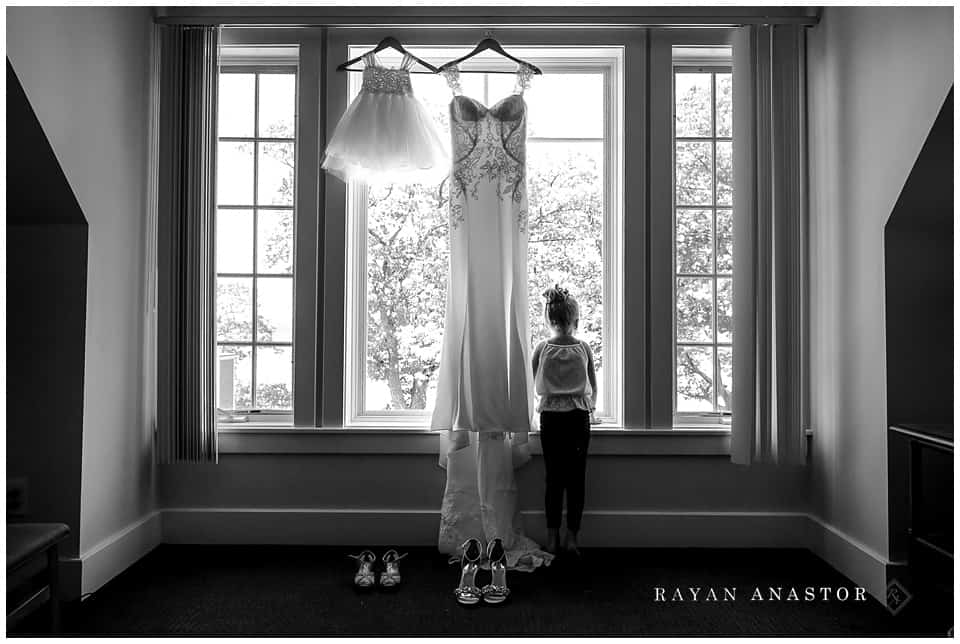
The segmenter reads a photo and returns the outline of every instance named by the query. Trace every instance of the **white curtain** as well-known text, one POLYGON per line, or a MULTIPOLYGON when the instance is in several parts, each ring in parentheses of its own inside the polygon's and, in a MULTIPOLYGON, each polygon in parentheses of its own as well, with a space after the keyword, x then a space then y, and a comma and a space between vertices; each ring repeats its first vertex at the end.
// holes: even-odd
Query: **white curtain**
POLYGON ((732 461, 739 464, 766 463, 799 464, 804 461, 803 394, 803 295, 805 194, 804 105, 804 28, 796 25, 753 25, 738 29, 733 39, 733 163, 734 171, 733 376, 732 461))

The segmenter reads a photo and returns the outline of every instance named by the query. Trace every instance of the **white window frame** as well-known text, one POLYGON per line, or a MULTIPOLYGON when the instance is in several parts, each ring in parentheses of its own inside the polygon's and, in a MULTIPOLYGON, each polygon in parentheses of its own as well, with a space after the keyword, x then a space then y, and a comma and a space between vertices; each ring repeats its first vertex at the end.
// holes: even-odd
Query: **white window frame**
POLYGON ((675 89, 671 83, 672 126, 671 133, 671 164, 673 169, 671 218, 673 230, 671 284, 673 297, 672 316, 672 348, 673 362, 671 373, 673 415, 675 426, 730 425, 731 412, 712 411, 708 412, 678 411, 677 406, 677 351, 680 346, 707 346, 713 348, 714 389, 713 396, 716 401, 716 376, 719 372, 718 346, 729 347, 733 352, 733 342, 717 343, 718 306, 717 281, 719 277, 728 278, 728 274, 717 274, 716 269, 716 224, 717 210, 721 208, 732 208, 732 206, 719 206, 716 202, 716 172, 717 142, 731 140, 732 137, 718 137, 716 131, 715 77, 717 73, 732 73, 732 53, 728 47, 683 47, 674 49, 671 79, 679 71, 699 71, 712 73, 712 85, 711 120, 713 124, 713 133, 711 137, 702 137, 697 140, 713 143, 713 198, 710 204, 700 208, 712 211, 714 255, 714 271, 710 276, 704 273, 703 277, 711 277, 714 281, 713 298, 713 341, 701 343, 679 342, 677 338, 677 313, 676 286, 678 275, 676 271, 676 213, 678 206, 676 202, 676 152, 675 110, 676 98, 675 89))
MULTIPOLYGON (((623 124, 623 46, 572 47, 559 43, 555 46, 510 47, 511 53, 540 67, 546 73, 602 72, 604 79, 604 149, 603 304, 603 369, 598 408, 601 424, 618 428, 623 424, 622 312, 623 292, 623 124)), ((345 427, 366 427, 429 428, 431 410, 409 410, 369 411, 364 409, 366 377, 366 287, 367 191, 361 184, 350 184, 347 190, 347 244, 344 330, 345 334, 343 405, 345 427)), ((438 65, 454 57, 465 48, 461 45, 450 46, 447 58, 427 61, 438 65)), ((365 51, 373 47, 358 38, 350 44, 351 57, 355 50, 365 51)), ((352 74, 349 96, 353 97, 359 85, 359 74, 352 74)), ((495 64, 508 71, 516 68, 515 64, 505 59, 495 64)), ((404 45, 416 53, 417 47, 412 41, 404 45)), ((484 68, 489 70, 491 61, 484 60, 484 68)), ((461 67, 469 69, 469 61, 461 67)), ((530 137, 534 142, 540 137, 530 137)))
MULTIPOLYGON (((249 48, 237 48, 223 47, 220 53, 219 74, 253 74, 255 78, 254 105, 254 131, 251 137, 217 136, 218 142, 248 141, 254 143, 269 139, 260 137, 257 127, 259 110, 259 75, 263 73, 293 74, 296 79, 299 75, 297 55, 290 52, 290 47, 260 48, 256 51, 249 48)), ((250 342, 233 341, 217 342, 217 347, 225 346, 248 347, 251 352, 251 399, 256 400, 256 359, 257 347, 280 346, 289 346, 293 356, 295 342, 292 336, 289 342, 262 342, 258 340, 256 327, 257 313, 257 285, 258 271, 256 263, 257 237, 257 210, 290 210, 296 221, 296 199, 288 206, 257 206, 258 164, 255 144, 253 184, 253 203, 248 205, 217 204, 217 210, 251 210, 253 218, 253 262, 250 274, 216 273, 218 277, 239 277, 250 278, 252 283, 252 312, 254 324, 251 328, 252 336, 250 342)), ((293 370, 291 365, 291 409, 283 410, 252 408, 248 410, 228 410, 232 418, 242 418, 244 423, 253 419, 261 419, 272 424, 288 425, 293 423, 293 370)), ((295 267, 292 268, 291 276, 295 290, 296 280, 295 267)), ((296 309, 293 306, 291 324, 293 329, 296 309)), ((292 139, 296 151, 296 128, 292 139)), ((221 417, 220 422, 229 422, 221 417)), ((295 93, 294 102, 298 101, 295 93)))
POLYGON ((289 430, 296 426, 315 426, 316 413, 317 275, 314 269, 317 255, 318 167, 319 88, 322 35, 315 29, 289 28, 224 28, 221 32, 220 66, 258 68, 268 71, 272 67, 296 67, 296 96, 294 145, 296 160, 294 179, 293 322, 292 352, 293 358, 292 389, 293 411, 267 411, 237 414, 233 418, 217 417, 220 431, 233 431, 244 427, 289 430))

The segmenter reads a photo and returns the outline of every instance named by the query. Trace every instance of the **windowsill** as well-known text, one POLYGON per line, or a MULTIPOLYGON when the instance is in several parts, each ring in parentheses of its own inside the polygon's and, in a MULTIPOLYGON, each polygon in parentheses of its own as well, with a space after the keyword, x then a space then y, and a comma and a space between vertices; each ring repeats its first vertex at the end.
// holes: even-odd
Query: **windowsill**
MULTIPOLYGON (((220 454, 438 454, 441 432, 427 429, 380 427, 315 428, 242 424, 245 426, 221 425, 218 432, 220 454)), ((636 429, 600 425, 592 427, 590 449, 590 455, 617 456, 621 455, 710 456, 729 456, 730 434, 729 426, 711 426, 679 427, 664 430, 636 429)), ((539 432, 531 432, 530 445, 532 454, 541 454, 539 432)))

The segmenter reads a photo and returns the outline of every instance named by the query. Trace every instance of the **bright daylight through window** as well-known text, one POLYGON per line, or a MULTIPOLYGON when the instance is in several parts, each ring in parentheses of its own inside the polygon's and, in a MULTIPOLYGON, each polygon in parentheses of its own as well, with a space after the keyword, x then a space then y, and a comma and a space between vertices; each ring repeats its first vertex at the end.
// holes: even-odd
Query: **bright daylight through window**
POLYGON ((296 66, 263 68, 235 66, 221 68, 219 91, 219 139, 218 148, 216 246, 217 297, 217 405, 221 410, 273 414, 292 413, 293 286, 296 66))
MULTIPOLYGON (((615 238, 612 176, 608 170, 613 155, 612 88, 620 49, 572 50, 539 48, 515 53, 545 70, 523 94, 528 105, 527 136, 527 183, 529 206, 528 287, 531 346, 546 336, 542 291, 558 282, 578 298, 582 313, 578 336, 590 343, 596 362, 601 396, 598 404, 600 416, 613 412, 612 378, 607 377, 611 344, 605 334, 613 322, 612 282, 608 250, 615 238)), ((347 412, 356 421, 364 416, 383 422, 385 417, 412 416, 422 425, 434 402, 442 341, 448 271, 448 185, 445 179, 437 185, 389 185, 370 188, 352 186, 348 219, 355 228, 350 238, 352 284, 347 289, 355 297, 348 313, 348 337, 347 412)), ((442 75, 411 75, 414 93, 435 117, 444 136, 449 139, 449 107, 451 91, 442 75)), ((461 79, 463 93, 489 106, 514 92, 515 76, 511 73, 463 73, 461 79)), ((438 65, 453 55, 442 48, 413 48, 419 55, 438 65)), ((501 58, 479 56, 470 63, 501 66, 507 72, 516 66, 501 58)), ((384 65, 396 66, 400 61, 386 52, 378 55, 384 65)), ((359 89, 359 73, 351 81, 351 99, 359 89)), ((351 47, 351 54, 360 54, 370 47, 351 47)))
POLYGON ((731 407, 732 369, 732 284, 733 260, 732 197, 732 78, 728 60, 725 66, 695 64, 689 60, 675 61, 674 75, 675 245, 675 325, 675 412, 680 421, 729 414, 731 407))

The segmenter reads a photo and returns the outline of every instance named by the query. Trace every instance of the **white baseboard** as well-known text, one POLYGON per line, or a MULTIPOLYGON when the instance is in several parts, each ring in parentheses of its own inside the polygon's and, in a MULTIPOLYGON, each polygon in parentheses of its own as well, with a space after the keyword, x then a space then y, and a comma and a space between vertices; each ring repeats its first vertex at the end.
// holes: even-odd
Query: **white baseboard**
POLYGON ((162 542, 162 515, 160 511, 155 511, 110 536, 80 555, 79 559, 81 579, 80 584, 80 593, 84 594, 96 591, 107 582, 130 566, 162 542))
MULTIPOLYGON (((436 544, 439 526, 439 512, 435 510, 394 510, 176 508, 163 510, 163 543, 346 545, 381 545, 428 546, 436 544)), ((587 511, 580 542, 587 547, 806 547, 808 515, 801 513, 587 511)), ((526 530, 535 539, 545 537, 545 523, 542 511, 522 512, 526 530)))
POLYGON ((435 510, 330 509, 218 508, 175 508, 163 510, 162 543, 185 544, 272 544, 295 545, 385 545, 408 546, 436 544, 439 524, 439 512, 435 510))
POLYGON ((807 547, 830 565, 865 589, 882 604, 886 605, 887 568, 893 564, 884 557, 867 546, 813 515, 808 515, 809 523, 807 542, 807 547))

